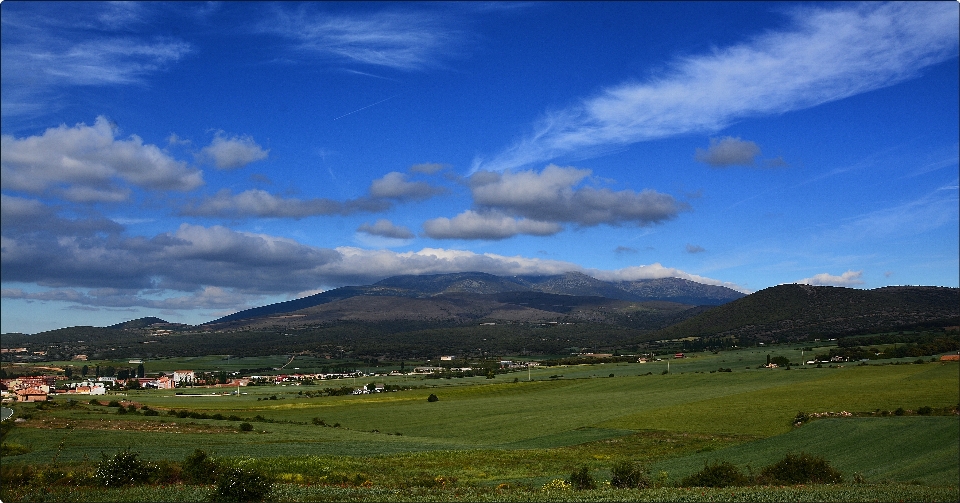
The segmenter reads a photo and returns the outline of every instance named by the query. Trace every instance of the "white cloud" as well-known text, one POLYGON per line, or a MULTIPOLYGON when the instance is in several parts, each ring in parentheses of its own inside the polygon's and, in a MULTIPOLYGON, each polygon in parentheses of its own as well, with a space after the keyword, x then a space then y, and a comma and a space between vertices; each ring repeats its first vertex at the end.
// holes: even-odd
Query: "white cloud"
POLYGON ((422 163, 410 166, 410 172, 416 173, 429 174, 434 174, 450 166, 446 164, 434 163, 422 163))
POLYGON ((462 35, 447 27, 445 18, 425 12, 420 12, 410 9, 374 12, 361 15, 321 12, 302 6, 295 12, 290 9, 277 9, 277 16, 260 25, 262 30, 296 41, 298 49, 325 57, 363 64, 403 70, 418 70, 435 65, 440 57, 448 53, 460 43, 462 35))
POLYGON ((205 198, 195 203, 187 205, 180 210, 182 215, 236 218, 246 217, 269 218, 292 218, 297 219, 311 216, 334 215, 348 215, 363 212, 373 212, 384 211, 391 206, 390 202, 367 197, 363 197, 342 202, 324 198, 305 199, 289 198, 275 195, 261 189, 250 189, 234 195, 229 189, 222 189, 213 196, 205 198))
POLYGON ((853 287, 865 283, 861 279, 862 275, 862 271, 855 271, 849 270, 839 276, 823 273, 817 274, 810 278, 804 278, 794 283, 801 284, 823 286, 853 287))
POLYGON ((496 173, 492 172, 477 172, 469 180, 475 204, 480 207, 543 222, 568 222, 586 226, 602 224, 617 225, 621 224, 652 225, 674 218, 682 211, 689 209, 689 205, 677 201, 671 196, 648 189, 638 193, 631 190, 613 191, 607 188, 577 187, 591 174, 590 170, 550 165, 540 172, 528 171, 496 173))
POLYGON ((199 157, 204 160, 211 162, 219 169, 227 170, 239 168, 251 163, 267 158, 269 151, 264 149, 249 136, 235 136, 228 138, 224 136, 222 132, 218 132, 211 144, 201 150, 199 157))
POLYGON ((509 238, 520 234, 540 236, 546 236, 556 234, 562 230, 562 226, 557 223, 533 220, 523 218, 517 219, 498 212, 477 212, 470 209, 452 218, 440 217, 426 221, 423 225, 426 236, 435 239, 498 240, 509 238))
POLYGON ((701 55, 676 59, 666 73, 638 83, 626 83, 609 88, 577 105, 545 116, 536 125, 532 134, 488 160, 475 159, 473 170, 502 171, 586 151, 613 148, 637 142, 696 132, 713 132, 747 117, 779 114, 811 107, 884 87, 915 77, 921 69, 957 55, 957 6, 951 2, 906 2, 800 6, 793 9, 791 30, 770 31, 747 42, 701 55))
POLYGON ((2 108, 5 117, 42 113, 60 104, 59 89, 71 86, 99 86, 135 84, 179 61, 194 50, 190 44, 172 37, 131 37, 131 25, 149 18, 149 9, 126 4, 90 3, 81 9, 71 8, 68 22, 61 16, 49 16, 48 4, 28 5, 4 5, 2 20, 3 29, 2 74, 2 108))
POLYGON ((372 181, 369 191, 371 196, 375 198, 391 199, 403 201, 406 200, 425 200, 444 191, 442 189, 431 185, 425 182, 411 182, 407 180, 407 175, 399 172, 390 172, 383 177, 372 181))
POLYGON ((4 290, 4 297, 38 300, 58 300, 89 306, 116 307, 140 306, 167 309, 240 308, 266 295, 287 295, 347 285, 369 284, 393 275, 477 271, 500 275, 557 274, 576 270, 608 281, 674 276, 710 284, 721 283, 656 264, 609 271, 586 269, 566 261, 477 253, 470 251, 429 248, 412 253, 344 247, 332 249, 304 245, 287 238, 231 230, 220 226, 207 227, 184 224, 174 231, 147 237, 126 237, 114 229, 107 233, 96 230, 97 222, 87 223, 76 221, 45 226, 62 218, 28 200, 6 198, 3 233, 0 238, 0 281, 22 282, 50 289, 43 293, 28 293, 15 289, 4 290), (10 216, 29 219, 33 227, 7 223, 10 216))
POLYGON ((411 239, 416 236, 409 228, 402 226, 397 226, 388 220, 384 219, 379 219, 374 224, 364 223, 356 230, 370 235, 396 239, 411 239))
POLYGON ((755 142, 742 140, 738 137, 728 137, 719 138, 711 138, 709 148, 705 150, 697 147, 695 155, 696 160, 710 165, 714 167, 724 167, 736 165, 751 166, 755 163, 755 159, 760 153, 760 148, 755 142))
POLYGON ((116 138, 117 128, 101 115, 92 127, 82 123, 70 128, 64 125, 46 130, 42 135, 19 138, 3 134, 0 149, 0 179, 3 189, 20 191, 36 194, 53 193, 75 202, 115 202, 129 199, 130 185, 153 190, 169 190, 188 191, 203 185, 202 173, 171 157, 155 145, 146 144, 135 134, 124 140, 116 138))

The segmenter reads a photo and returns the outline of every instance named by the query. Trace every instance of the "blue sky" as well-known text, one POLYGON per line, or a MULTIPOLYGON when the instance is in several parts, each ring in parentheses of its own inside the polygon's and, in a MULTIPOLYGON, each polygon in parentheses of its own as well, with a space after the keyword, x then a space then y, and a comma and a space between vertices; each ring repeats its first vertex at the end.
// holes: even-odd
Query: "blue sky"
POLYGON ((35 332, 73 325, 107 325, 147 315, 195 325, 241 309, 397 275, 479 271, 502 275, 583 272, 604 280, 680 277, 750 292, 787 282, 870 288, 892 285, 958 286, 959 5, 955 2, 907 3, 572 3, 255 3, 34 3, 7 0, 2 6, 2 332, 35 332))

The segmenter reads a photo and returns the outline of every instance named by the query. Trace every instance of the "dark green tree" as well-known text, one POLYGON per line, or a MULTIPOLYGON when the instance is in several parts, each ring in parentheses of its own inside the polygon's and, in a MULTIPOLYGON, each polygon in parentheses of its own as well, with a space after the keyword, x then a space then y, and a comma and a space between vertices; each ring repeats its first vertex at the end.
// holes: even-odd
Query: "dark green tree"
POLYGON ((89 366, 85 364, 82 368, 81 370, 81 374, 84 378, 85 377, 88 375, 89 371, 89 366))
POLYGON ((144 364, 140 363, 137 368, 136 373, 136 377, 141 378, 145 377, 145 371, 144 364))

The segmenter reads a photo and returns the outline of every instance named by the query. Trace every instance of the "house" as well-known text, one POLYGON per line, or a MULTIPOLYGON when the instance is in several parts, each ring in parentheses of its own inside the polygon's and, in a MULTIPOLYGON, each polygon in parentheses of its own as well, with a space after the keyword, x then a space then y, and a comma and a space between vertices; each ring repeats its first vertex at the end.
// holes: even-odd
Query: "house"
POLYGON ((674 357, 676 359, 680 359, 685 358, 685 357, 684 353, 676 353, 674 357))
POLYGON ((173 376, 173 380, 175 385, 181 385, 192 384, 195 382, 196 378, 195 374, 193 370, 175 370, 173 376))
POLYGON ((944 355, 940 357, 940 361, 960 361, 960 354, 952 354, 948 355, 944 355))
POLYGON ((39 402, 46 401, 48 397, 47 392, 44 391, 38 388, 26 388, 16 391, 17 401, 24 402, 39 402))

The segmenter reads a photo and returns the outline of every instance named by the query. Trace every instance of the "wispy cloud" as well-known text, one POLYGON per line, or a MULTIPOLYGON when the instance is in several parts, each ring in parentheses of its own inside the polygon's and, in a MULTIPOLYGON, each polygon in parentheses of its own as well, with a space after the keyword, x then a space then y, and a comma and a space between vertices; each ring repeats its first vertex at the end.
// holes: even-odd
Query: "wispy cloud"
POLYGON ((584 152, 610 149, 637 142, 696 132, 715 132, 742 118, 787 113, 885 87, 916 76, 921 69, 955 56, 958 47, 956 6, 952 3, 927 2, 923 3, 876 3, 804 6, 791 9, 792 29, 769 32, 743 43, 701 55, 677 58, 665 73, 642 82, 620 84, 568 108, 544 115, 535 126, 533 133, 487 160, 480 157, 474 160, 473 170, 503 171, 567 156, 582 156, 584 152))
POLYGON ((145 78, 174 64, 194 50, 190 43, 171 37, 143 37, 134 35, 130 25, 139 25, 147 15, 140 6, 103 3, 72 7, 74 15, 68 24, 47 15, 44 6, 24 4, 19 5, 5 4, 2 18, 3 32, 3 50, 0 54, 2 78, 2 103, 4 116, 30 114, 55 105, 56 91, 69 86, 91 86, 126 85, 143 82, 145 78))
POLYGON ((434 66, 462 42, 463 34, 449 27, 445 18, 429 11, 411 9, 382 11, 360 15, 339 13, 301 5, 296 9, 278 8, 273 17, 263 22, 259 27, 262 32, 275 34, 295 42, 295 47, 301 51, 336 60, 403 70, 418 70, 434 66))

